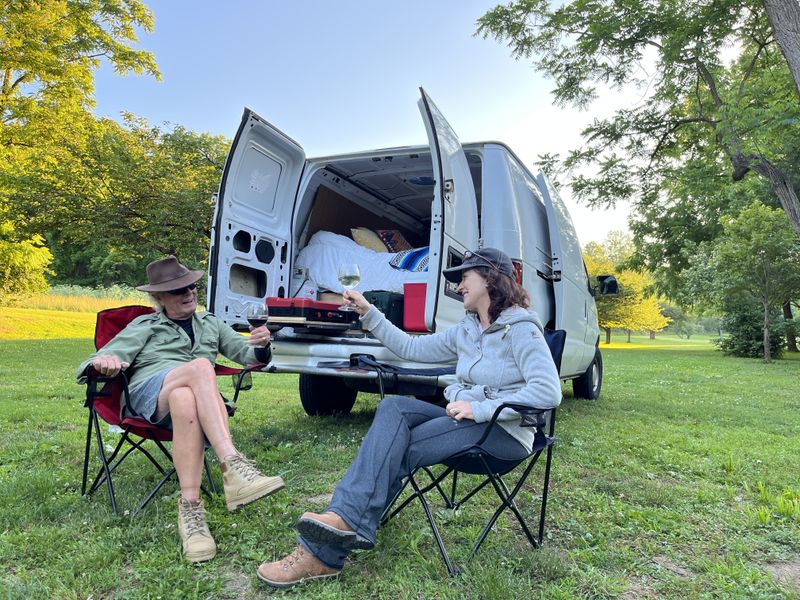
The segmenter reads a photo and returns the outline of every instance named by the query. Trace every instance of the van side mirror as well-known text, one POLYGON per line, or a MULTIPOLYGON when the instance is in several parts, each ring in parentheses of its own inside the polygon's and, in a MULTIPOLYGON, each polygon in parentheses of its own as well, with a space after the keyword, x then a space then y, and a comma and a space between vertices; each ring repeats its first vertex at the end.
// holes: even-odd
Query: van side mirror
POLYGON ((619 290, 618 287, 618 283, 616 279, 613 275, 601 275, 596 277, 598 282, 597 292, 601 295, 606 295, 617 294, 619 290))

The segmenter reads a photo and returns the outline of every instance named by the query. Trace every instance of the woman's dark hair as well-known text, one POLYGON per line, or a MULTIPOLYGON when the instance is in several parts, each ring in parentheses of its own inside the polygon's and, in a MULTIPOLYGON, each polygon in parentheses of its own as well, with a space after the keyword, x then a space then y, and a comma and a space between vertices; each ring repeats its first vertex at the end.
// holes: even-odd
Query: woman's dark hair
POLYGON ((526 290, 508 276, 494 269, 487 267, 475 267, 475 271, 487 281, 488 290, 490 301, 489 314, 490 322, 496 321, 502 311, 512 306, 516 305, 527 309, 530 304, 530 297, 526 290))

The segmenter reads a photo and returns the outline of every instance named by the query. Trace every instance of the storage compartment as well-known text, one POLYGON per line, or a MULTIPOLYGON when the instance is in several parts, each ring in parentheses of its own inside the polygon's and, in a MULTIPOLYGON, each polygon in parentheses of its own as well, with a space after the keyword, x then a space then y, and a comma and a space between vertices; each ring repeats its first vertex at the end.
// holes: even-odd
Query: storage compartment
POLYGON ((403 320, 403 330, 410 332, 419 332, 424 333, 428 331, 425 325, 425 302, 427 285, 424 283, 406 283, 404 286, 404 292, 403 299, 404 303, 403 320))
POLYGON ((266 301, 269 310, 268 325, 273 326, 285 326, 332 330, 341 330, 353 328, 358 328, 358 314, 354 311, 340 310, 337 303, 314 301, 309 299, 269 297, 266 301))
POLYGON ((380 310, 386 317, 391 322, 396 326, 403 329, 404 325, 404 298, 403 294, 385 291, 368 291, 363 293, 366 300, 380 310))

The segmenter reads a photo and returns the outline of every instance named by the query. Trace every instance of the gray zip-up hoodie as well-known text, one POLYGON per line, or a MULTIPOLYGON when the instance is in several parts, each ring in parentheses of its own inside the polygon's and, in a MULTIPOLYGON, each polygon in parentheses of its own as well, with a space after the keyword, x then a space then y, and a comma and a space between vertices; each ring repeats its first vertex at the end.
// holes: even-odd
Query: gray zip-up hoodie
MULTIPOLYGON (((475 422, 488 422, 497 407, 504 402, 513 402, 536 408, 551 408, 559 405, 562 397, 560 380, 542 333, 543 327, 535 312, 515 306, 503 311, 495 322, 482 331, 476 314, 467 314, 461 322, 446 331, 429 335, 411 336, 396 327, 374 306, 361 318, 362 324, 390 350, 403 359, 435 363, 457 360, 456 373, 458 383, 448 386, 444 393, 448 401, 465 400, 471 402, 475 422)), ((507 409, 500 414, 499 424, 528 450, 532 447, 534 436, 533 429, 520 427, 519 413, 507 409)))

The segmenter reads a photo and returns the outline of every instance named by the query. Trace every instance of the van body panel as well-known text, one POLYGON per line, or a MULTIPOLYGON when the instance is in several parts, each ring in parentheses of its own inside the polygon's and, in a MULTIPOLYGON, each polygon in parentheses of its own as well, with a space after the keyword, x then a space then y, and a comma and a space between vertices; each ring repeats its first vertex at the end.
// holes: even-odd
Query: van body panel
POLYGON ((217 200, 209 278, 209 309, 230 324, 243 324, 246 307, 249 302, 263 301, 266 296, 285 296, 288 289, 292 218, 297 187, 305 165, 305 152, 296 142, 250 110, 245 108, 241 125, 228 156, 217 200))
POLYGON ((427 293, 425 308, 425 325, 431 331, 443 331, 463 319, 463 304, 459 295, 455 293, 455 286, 447 281, 441 274, 442 269, 448 267, 449 257, 454 254, 460 257, 465 251, 478 247, 478 225, 477 206, 474 185, 465 153, 457 135, 425 91, 420 87, 421 97, 418 103, 429 140, 435 182, 432 208, 429 259, 428 290, 436 290, 436 294, 427 293))
POLYGON ((484 145, 483 158, 483 200, 481 208, 481 235, 483 247, 498 247, 522 265, 522 284, 531 297, 531 305, 545 324, 553 319, 554 309, 553 287, 551 281, 543 277, 552 272, 548 218, 542 198, 535 179, 505 146, 493 143, 484 145))
POLYGON ((579 242, 570 216, 558 193, 544 174, 540 173, 537 178, 547 212, 553 271, 553 286, 555 298, 555 316, 554 325, 556 329, 564 329, 567 333, 567 338, 564 355, 562 359, 562 375, 578 375, 584 372, 587 364, 594 356, 594 340, 597 329, 596 311, 593 313, 594 323, 590 322, 589 303, 594 304, 594 299, 589 293, 589 287, 579 242))

